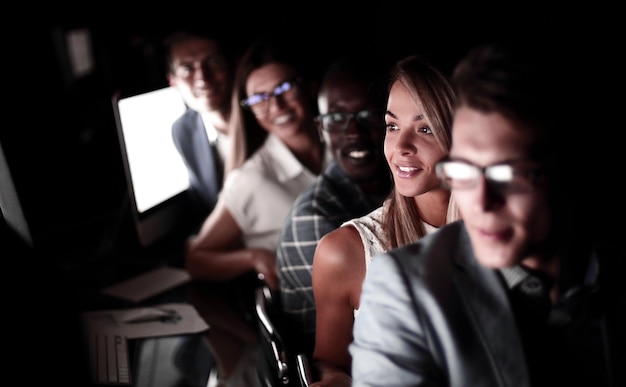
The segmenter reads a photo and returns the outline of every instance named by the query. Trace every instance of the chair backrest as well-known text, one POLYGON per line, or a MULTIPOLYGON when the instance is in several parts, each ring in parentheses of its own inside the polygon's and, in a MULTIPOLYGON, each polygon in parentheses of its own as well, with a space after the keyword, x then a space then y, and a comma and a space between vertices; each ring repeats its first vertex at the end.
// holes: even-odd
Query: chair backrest
POLYGON ((298 353, 296 356, 296 364, 298 376, 299 384, 300 387, 309 387, 314 381, 311 370, 308 357, 303 353, 298 353))
POLYGON ((260 348, 257 368, 259 378, 265 387, 289 386, 291 371, 288 356, 283 339, 274 323, 274 316, 276 312, 271 289, 265 284, 261 284, 255 291, 255 309, 259 334, 260 348))
POLYGON ((257 374, 263 387, 308 387, 314 380, 307 355, 295 351, 288 341, 292 339, 284 325, 285 321, 282 317, 283 312, 280 303, 280 295, 271 289, 260 276, 259 285, 255 289, 255 311, 259 335, 259 343, 260 349, 257 361, 257 374))

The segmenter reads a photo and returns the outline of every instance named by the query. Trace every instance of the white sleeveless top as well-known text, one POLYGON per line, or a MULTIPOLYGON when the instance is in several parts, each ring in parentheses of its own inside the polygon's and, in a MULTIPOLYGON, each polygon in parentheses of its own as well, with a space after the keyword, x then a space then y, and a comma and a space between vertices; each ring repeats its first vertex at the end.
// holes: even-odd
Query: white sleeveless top
MULTIPOLYGON (((367 270, 371 261, 376 255, 385 251, 386 250, 382 236, 383 235, 382 222, 383 207, 382 206, 361 217, 349 220, 343 223, 342 226, 351 225, 358 231, 363 245, 364 246, 366 270, 367 270)), ((425 222, 423 222, 427 235, 439 229, 425 222)), ((358 313, 358 309, 354 309, 354 317, 356 317, 358 313)))
POLYGON ((361 217, 349 220, 343 223, 342 226, 351 225, 358 231, 364 248, 365 254, 366 270, 373 257, 377 254, 386 250, 382 236, 383 235, 382 222, 383 207, 382 206, 361 217))

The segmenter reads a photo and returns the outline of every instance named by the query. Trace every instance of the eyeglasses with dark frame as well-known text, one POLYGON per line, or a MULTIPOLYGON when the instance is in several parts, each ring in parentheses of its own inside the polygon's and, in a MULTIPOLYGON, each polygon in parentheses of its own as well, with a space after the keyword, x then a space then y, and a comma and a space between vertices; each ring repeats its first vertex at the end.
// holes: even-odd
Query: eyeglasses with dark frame
POLYGON ((188 79, 192 78, 194 72, 200 69, 208 73, 220 72, 227 70, 227 61, 221 54, 217 54, 206 58, 205 58, 200 61, 184 62, 177 65, 172 71, 178 77, 182 79, 188 79))
POLYGON ((491 187, 501 192, 510 193, 519 193, 532 192, 535 188, 535 180, 540 176, 544 174, 544 169, 536 165, 508 163, 503 163, 491 165, 483 167, 461 160, 443 159, 436 164, 436 173, 443 187, 447 189, 458 190, 465 190, 474 188, 477 184, 481 176, 485 178, 491 187))
POLYGON ((264 114, 268 112, 270 98, 275 97, 282 96, 282 98, 292 99, 295 95, 296 87, 302 81, 298 78, 282 82, 270 92, 254 94, 240 101, 240 105, 244 108, 252 110, 255 114, 264 114))
POLYGON ((379 129, 383 130, 385 126, 384 116, 382 110, 374 109, 367 110, 363 110, 353 113, 338 112, 318 115, 315 119, 316 123, 324 130, 331 133, 337 133, 344 132, 349 127, 350 121, 354 119, 358 124, 369 129, 379 129))

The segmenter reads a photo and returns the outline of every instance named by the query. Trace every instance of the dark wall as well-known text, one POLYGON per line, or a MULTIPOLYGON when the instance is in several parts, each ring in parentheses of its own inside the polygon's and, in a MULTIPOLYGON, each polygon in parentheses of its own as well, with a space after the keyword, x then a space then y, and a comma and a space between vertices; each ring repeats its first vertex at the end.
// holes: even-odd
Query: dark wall
MULTIPOLYGON (((35 294, 36 299, 10 296, 20 316, 13 324, 49 316, 45 332, 77 332, 76 316, 64 310, 80 310, 74 304, 82 305, 81 288, 99 287, 91 270, 84 277, 80 269, 102 258, 111 258, 113 244, 133 233, 125 220, 125 181, 111 105, 111 96, 117 90, 133 91, 160 86, 165 82, 161 59, 161 41, 168 31, 189 26, 213 33, 237 50, 242 50, 258 35, 268 33, 284 35, 319 73, 329 61, 347 47, 359 46, 377 50, 383 55, 399 56, 411 52, 427 53, 449 71, 471 45, 498 36, 555 33, 580 43, 581 61, 587 61, 602 69, 606 54, 620 53, 623 45, 615 18, 623 13, 597 2, 587 3, 579 8, 548 6, 543 3, 503 2, 499 6, 477 7, 473 1, 466 5, 391 0, 367 2, 315 1, 258 1, 246 3, 228 0, 222 1, 152 3, 150 7, 139 10, 127 2, 90 2, 69 6, 56 2, 19 12, 11 11, 5 19, 13 26, 4 34, 5 104, 3 124, 0 128, 0 141, 36 242, 44 246, 37 254, 0 222, 0 255, 11 273, 19 275, 27 290, 23 294, 35 294), (92 73, 78 80, 68 77, 62 42, 64 33, 77 28, 88 28, 92 38, 95 67, 92 73)), ((581 114, 581 125, 589 126, 589 136, 601 135, 606 130, 620 130, 619 122, 612 125, 598 125, 597 117, 616 110, 607 95, 581 96, 581 106, 572 107, 572 114, 581 114), (608 105, 601 111, 587 110, 589 99, 601 99, 608 105)), ((32 359, 32 348, 53 339, 52 347, 67 344, 62 335, 32 335, 30 330, 19 336, 15 352, 17 359, 32 359), (24 344, 25 335, 33 336, 33 347, 24 344)), ((49 372, 79 361, 80 350, 69 358, 45 359, 49 372)), ((580 162, 597 162, 591 150, 583 149, 580 162)), ((611 176, 607 189, 614 188, 618 178, 611 176)), ((599 189, 585 186, 585 177, 581 175, 581 189, 599 189)), ((32 372, 28 362, 19 361, 27 368, 21 374, 32 372)), ((607 192, 608 202, 620 201, 607 192)), ((583 229, 604 225, 580 225, 583 229)), ((622 218, 608 213, 606 219, 622 218)), ((579 77, 596 77, 590 72, 579 77)), ((103 276, 99 268, 93 271, 103 276)))
POLYGON ((241 2, 169 3, 161 8, 126 10, 121 3, 107 3, 39 10, 43 21, 12 32, 16 48, 6 61, 10 66, 8 77, 18 79, 14 102, 10 112, 17 120, 0 128, 0 138, 27 216, 41 239, 63 260, 68 256, 97 254, 105 239, 116 239, 121 231, 114 229, 124 216, 125 182, 111 105, 111 97, 115 91, 134 92, 165 85, 161 42, 167 33, 178 28, 195 28, 214 34, 228 44, 236 52, 242 52, 250 41, 263 34, 272 33, 286 38, 316 73, 320 74, 329 61, 348 47, 360 47, 379 51, 381 55, 398 57, 411 52, 425 53, 449 71, 470 46, 483 40, 510 34, 514 35, 560 33, 564 39, 581 39, 581 47, 604 45, 613 38, 612 24, 605 19, 614 12, 608 8, 584 9, 507 2, 506 6, 482 7, 393 0, 349 3, 322 0, 314 2, 272 1, 241 2), (95 64, 93 72, 79 79, 69 77, 63 42, 64 33, 85 27, 90 33, 95 64))

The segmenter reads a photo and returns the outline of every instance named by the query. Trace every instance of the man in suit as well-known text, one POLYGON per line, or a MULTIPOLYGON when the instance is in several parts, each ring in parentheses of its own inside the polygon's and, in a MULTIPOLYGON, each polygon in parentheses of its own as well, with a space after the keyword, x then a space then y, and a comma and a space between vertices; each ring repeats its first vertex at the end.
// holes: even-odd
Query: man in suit
POLYGON ((458 63, 452 78, 458 97, 449 156, 437 163, 437 173, 443 185, 452 191, 463 219, 443 227, 417 242, 375 257, 364 281, 351 347, 353 386, 547 386, 562 385, 611 386, 624 385, 623 373, 626 324, 623 319, 626 299, 619 277, 623 271, 615 267, 625 256, 619 233, 604 226, 611 215, 601 199, 606 183, 618 175, 611 159, 592 151, 600 144, 608 155, 609 139, 593 134, 583 122, 591 114, 597 127, 602 117, 587 96, 598 94, 589 79, 578 75, 594 71, 587 61, 582 72, 579 50, 567 46, 578 41, 570 36, 536 42, 525 35, 526 44, 479 46, 458 63))
POLYGON ((199 217, 203 218, 213 209, 223 180, 224 162, 228 148, 228 123, 230 118, 232 83, 232 64, 229 57, 222 50, 217 40, 196 33, 179 31, 170 35, 165 42, 168 85, 177 88, 189 109, 173 124, 172 133, 174 142, 188 169, 192 198, 199 217))

